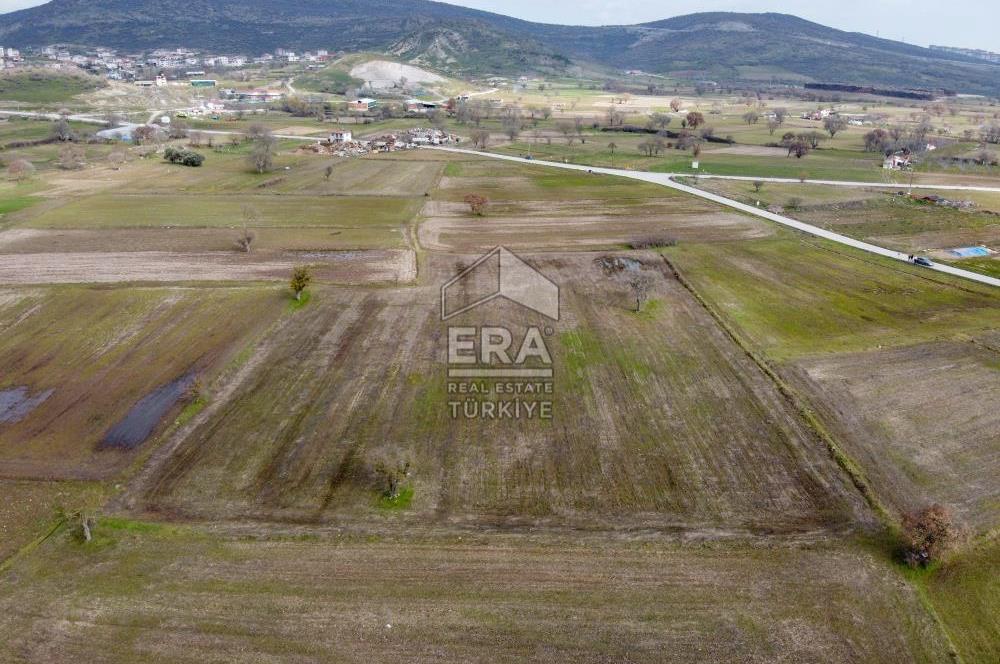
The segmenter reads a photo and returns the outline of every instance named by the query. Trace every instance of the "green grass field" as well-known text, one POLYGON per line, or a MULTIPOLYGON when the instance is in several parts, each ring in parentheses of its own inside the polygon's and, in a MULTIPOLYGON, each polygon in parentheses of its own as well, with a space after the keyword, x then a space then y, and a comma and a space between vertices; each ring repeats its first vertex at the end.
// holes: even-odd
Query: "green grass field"
POLYGON ((929 597, 952 637, 963 662, 970 664, 987 664, 1000 658, 1000 644, 997 639, 1000 629, 1000 576, 996 573, 1000 560, 1000 540, 994 539, 950 558, 931 573, 918 575, 915 581, 929 597))
POLYGON ((34 69, 33 70, 9 72, 0 75, 0 99, 39 104, 48 104, 67 101, 79 94, 97 89, 106 84, 101 79, 83 75, 65 75, 34 69))
POLYGON ((418 209, 419 201, 407 198, 371 197, 243 195, 239 196, 133 195, 104 194, 87 197, 43 212, 29 221, 28 226, 38 228, 126 228, 163 226, 174 227, 239 227, 242 223, 242 207, 251 206, 259 212, 259 226, 280 227, 366 227, 374 231, 390 229, 406 224, 418 209))
POLYGON ((867 349, 951 337, 959 333, 975 334, 994 329, 1000 322, 1000 303, 991 289, 946 277, 921 273, 920 269, 863 254, 820 241, 782 232, 780 237, 728 245, 682 245, 664 252, 751 340, 779 360, 799 356, 867 349))

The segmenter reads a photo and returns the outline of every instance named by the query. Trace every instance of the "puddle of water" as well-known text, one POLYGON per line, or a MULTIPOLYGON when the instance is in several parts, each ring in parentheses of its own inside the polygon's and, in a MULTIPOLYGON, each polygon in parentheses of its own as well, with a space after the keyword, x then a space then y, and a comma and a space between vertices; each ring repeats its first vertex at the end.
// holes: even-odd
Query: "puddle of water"
POLYGON ((20 386, 12 388, 0 390, 0 423, 14 423, 18 422, 28 415, 31 411, 48 399, 54 391, 53 389, 42 391, 31 397, 27 387, 20 386))
POLYGON ((606 273, 616 273, 625 271, 632 272, 638 272, 643 268, 644 264, 640 260, 629 257, 618 256, 618 257, 605 256, 595 260, 606 273))
POLYGON ((126 450, 134 449, 148 438, 165 415, 184 395, 194 381, 194 373, 190 372, 156 389, 138 401, 123 418, 106 433, 99 446, 103 449, 110 448, 126 450))

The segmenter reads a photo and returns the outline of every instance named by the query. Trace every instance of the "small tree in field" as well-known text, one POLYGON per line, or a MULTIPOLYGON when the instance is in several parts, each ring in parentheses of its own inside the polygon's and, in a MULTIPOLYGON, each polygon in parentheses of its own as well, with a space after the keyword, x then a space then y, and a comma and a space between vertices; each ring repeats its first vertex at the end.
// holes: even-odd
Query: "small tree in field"
POLYGON ((290 287, 294 294, 296 301, 300 301, 303 293, 312 281, 312 275, 308 267, 304 266, 299 266, 294 268, 290 282, 290 287))
POLYGON ((705 122, 703 114, 699 112, 692 111, 686 115, 685 120, 688 128, 695 129, 701 125, 705 122))
POLYGON ((325 179, 328 181, 332 175, 334 171, 334 167, 331 163, 325 167, 324 172, 325 179))
POLYGON ((832 138, 840 131, 846 128, 848 125, 847 119, 837 115, 830 115, 825 118, 823 122, 825 128, 832 138))
POLYGON ((670 105, 671 110, 676 113, 681 109, 682 103, 680 99, 675 98, 671 100, 670 105))
POLYGON ((399 498, 402 489, 402 485, 410 471, 410 461, 401 461, 394 463, 383 461, 379 461, 375 467, 375 473, 381 495, 388 500, 395 500, 399 498))
POLYGON ((489 143, 490 135, 490 131, 483 129, 478 129, 471 132, 471 139, 475 147, 479 149, 485 149, 489 143))
POLYGON ((277 147, 277 141, 271 134, 265 134, 253 140, 253 146, 248 158, 250 165, 259 175, 269 171, 273 168, 273 162, 277 147))
POLYGON ((123 150, 114 150, 107 157, 111 165, 114 170, 119 170, 127 162, 127 153, 123 150))
POLYGON ((132 136, 133 140, 136 145, 146 145, 154 143, 158 141, 159 135, 157 128, 150 125, 141 125, 132 130, 132 136))
POLYGON ((636 312, 641 311, 642 306, 653 286, 653 279, 647 275, 639 275, 629 278, 628 285, 636 301, 636 312))
POLYGON ((477 216, 482 216, 484 215, 489 203, 489 199, 481 194, 471 193, 464 197, 464 202, 469 205, 470 211, 477 216))
POLYGON ((67 170, 75 170, 83 168, 85 164, 85 156, 82 149, 72 144, 69 144, 60 149, 58 162, 60 167, 67 170))
POLYGON ((957 539, 958 534, 948 510, 939 504, 935 504, 923 509, 905 514, 903 518, 903 530, 901 534, 901 555, 905 563, 911 567, 924 567, 939 560, 957 539))
POLYGON ((30 179, 35 174, 35 168, 32 163, 27 160, 19 157, 9 164, 8 169, 8 174, 9 178, 15 181, 20 182, 30 179))
POLYGON ((259 215, 255 209, 245 205, 242 210, 243 223, 241 232, 236 241, 237 246, 245 253, 251 253, 255 239, 255 232, 249 229, 259 224, 259 215))
POLYGON ((764 181, 760 180, 755 180, 752 184, 755 192, 759 193, 763 187, 764 185, 764 181))

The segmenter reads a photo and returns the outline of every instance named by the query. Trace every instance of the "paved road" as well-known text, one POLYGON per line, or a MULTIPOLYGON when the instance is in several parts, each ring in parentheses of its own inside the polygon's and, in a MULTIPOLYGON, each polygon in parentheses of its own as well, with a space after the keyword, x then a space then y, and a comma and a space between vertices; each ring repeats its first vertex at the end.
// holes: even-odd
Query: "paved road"
MULTIPOLYGON (((675 189, 797 230, 871 253, 908 263, 907 254, 868 243, 787 217, 773 213, 677 182, 673 179, 678 174, 645 172, 606 168, 537 160, 528 160, 520 157, 455 148, 435 147, 430 149, 460 153, 523 163, 618 176, 657 184, 675 189)), ((946 265, 935 263, 932 267, 923 269, 933 270, 991 286, 1000 287, 1000 279, 946 265)), ((985 188, 987 191, 1000 189, 985 188)), ((757 178, 745 178, 751 180, 757 178)))
MULTIPOLYGON (((758 181, 774 183, 800 183, 850 187, 885 188, 900 190, 919 189, 957 190, 1000 193, 1000 186, 994 187, 989 186, 915 183, 914 184, 832 180, 810 179, 804 180, 787 178, 697 174, 700 179, 720 179, 744 181, 758 181)), ((675 177, 694 177, 694 174, 671 174, 675 177)))

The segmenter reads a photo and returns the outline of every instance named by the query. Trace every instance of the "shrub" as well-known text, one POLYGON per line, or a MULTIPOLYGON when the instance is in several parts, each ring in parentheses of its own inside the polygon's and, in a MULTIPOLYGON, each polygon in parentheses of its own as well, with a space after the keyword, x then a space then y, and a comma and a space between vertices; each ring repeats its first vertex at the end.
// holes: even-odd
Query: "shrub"
POLYGON ((905 514, 903 518, 903 529, 901 536, 900 554, 903 561, 912 568, 924 567, 940 559, 957 538, 957 530, 954 526, 949 511, 938 503, 921 510, 905 514))
POLYGON ((677 239, 670 236, 657 236, 653 235, 635 239, 630 241, 627 245, 632 249, 636 250, 649 249, 677 246, 677 239))
POLYGON ((164 158, 169 162, 191 167, 197 167, 201 166, 204 160, 204 156, 199 153, 181 148, 167 147, 164 153, 164 158))

